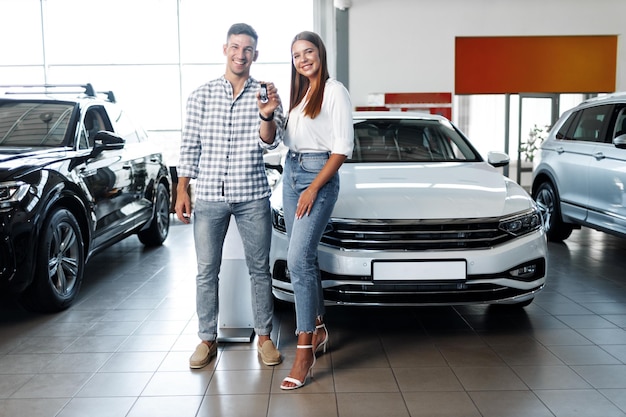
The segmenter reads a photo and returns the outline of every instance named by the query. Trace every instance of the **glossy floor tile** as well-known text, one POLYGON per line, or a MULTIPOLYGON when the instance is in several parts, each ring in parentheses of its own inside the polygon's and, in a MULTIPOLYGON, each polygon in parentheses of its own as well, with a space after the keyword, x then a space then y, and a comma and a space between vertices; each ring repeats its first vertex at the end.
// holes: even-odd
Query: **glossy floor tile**
POLYGON ((59 314, 39 315, 25 312, 5 296, 0 307, 0 417, 194 417, 199 416, 438 417, 626 416, 626 241, 588 229, 578 230, 563 244, 550 244, 548 284, 531 305, 522 310, 482 306, 419 308, 329 308, 326 316, 330 335, 329 351, 318 359, 313 378, 303 389, 284 393, 278 386, 288 372, 295 353, 294 316, 292 305, 278 305, 273 335, 286 360, 277 367, 266 367, 259 362, 254 343, 221 343, 216 360, 202 370, 189 370, 188 358, 197 343, 194 294, 195 258, 191 229, 173 220, 171 234, 163 247, 146 250, 134 236, 95 256, 89 264, 80 297, 72 308, 59 314))

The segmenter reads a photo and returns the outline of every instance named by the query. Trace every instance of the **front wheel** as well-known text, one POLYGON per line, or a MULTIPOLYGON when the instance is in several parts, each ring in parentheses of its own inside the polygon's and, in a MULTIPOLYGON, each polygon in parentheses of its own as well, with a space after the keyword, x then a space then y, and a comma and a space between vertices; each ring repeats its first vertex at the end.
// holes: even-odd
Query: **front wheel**
POLYGON ((162 244, 168 236, 170 221, 170 196, 166 186, 160 182, 157 187, 155 203, 155 210, 154 215, 149 227, 146 229, 138 232, 138 238, 145 246, 158 246, 162 244))
POLYGON ((35 274, 33 282, 21 297, 22 304, 27 310, 42 312, 57 312, 68 308, 77 296, 82 282, 85 262, 84 247, 80 227, 73 214, 66 209, 61 208, 53 211, 44 224, 37 247, 35 274))
POLYGON ((543 182, 537 187, 534 197, 542 217, 548 240, 553 241, 562 241, 568 238, 571 234, 573 229, 573 225, 563 222, 560 209, 558 195, 553 185, 549 182, 543 182))

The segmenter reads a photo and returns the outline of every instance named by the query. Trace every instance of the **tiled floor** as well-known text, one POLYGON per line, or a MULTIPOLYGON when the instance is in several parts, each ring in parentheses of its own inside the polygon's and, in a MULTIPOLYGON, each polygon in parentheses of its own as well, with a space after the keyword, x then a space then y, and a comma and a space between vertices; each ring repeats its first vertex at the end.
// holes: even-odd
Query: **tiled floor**
POLYGON ((197 343, 194 310, 194 254, 190 227, 174 224, 165 247, 146 251, 134 236, 93 258, 78 302, 68 311, 54 315, 29 315, 5 299, 0 308, 0 417, 90 417, 295 416, 332 417, 403 416, 506 417, 559 416, 606 417, 626 415, 626 241, 590 230, 575 231, 565 244, 551 244, 548 287, 523 311, 484 307, 372 309, 329 308, 327 318, 330 334, 330 352, 319 358, 312 383, 297 391, 281 392, 278 385, 289 369, 295 348, 293 311, 284 305, 277 313, 274 338, 286 357, 285 363, 273 368, 260 364, 252 343, 221 344, 217 360, 201 371, 188 370, 188 357, 197 343))

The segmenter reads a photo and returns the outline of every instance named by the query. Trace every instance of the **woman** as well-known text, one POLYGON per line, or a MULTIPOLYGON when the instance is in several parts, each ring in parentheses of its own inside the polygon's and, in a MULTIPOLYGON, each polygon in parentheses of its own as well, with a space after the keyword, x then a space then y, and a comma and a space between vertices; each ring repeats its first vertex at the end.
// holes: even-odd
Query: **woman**
POLYGON ((353 146, 352 106, 348 92, 342 84, 329 76, 325 47, 319 35, 311 32, 301 32, 292 41, 292 69, 290 107, 284 143, 289 147, 283 177, 283 199, 285 220, 289 241, 287 261, 295 295, 297 346, 295 360, 288 377, 283 380, 281 389, 290 390, 302 387, 314 365, 316 351, 325 350, 328 342, 328 332, 323 321, 324 306, 318 262, 317 247, 329 220, 339 192, 339 181, 338 170, 347 157, 351 157, 353 146))

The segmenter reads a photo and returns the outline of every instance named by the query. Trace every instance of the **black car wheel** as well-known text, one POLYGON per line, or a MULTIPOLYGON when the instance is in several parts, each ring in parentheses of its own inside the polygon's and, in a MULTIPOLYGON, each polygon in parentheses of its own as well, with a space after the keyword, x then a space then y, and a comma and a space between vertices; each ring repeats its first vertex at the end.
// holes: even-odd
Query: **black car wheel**
POLYGON ((29 310, 44 312, 53 312, 60 311, 70 306, 78 294, 82 281, 84 269, 84 248, 81 231, 78 223, 72 213, 65 209, 56 209, 48 218, 45 223, 38 243, 35 273, 34 281, 22 296, 22 304, 29 310))
POLYGON ((168 236, 170 221, 170 198, 169 193, 165 185, 161 183, 158 184, 155 205, 155 213, 150 225, 147 229, 138 232, 138 238, 145 246, 158 246, 162 244, 168 236))
POLYGON ((534 198, 537 204, 543 220, 547 236, 550 241, 562 241, 568 238, 571 234, 573 229, 573 225, 563 222, 561 215, 558 195, 553 185, 549 182, 544 182, 539 185, 535 193, 534 198))

